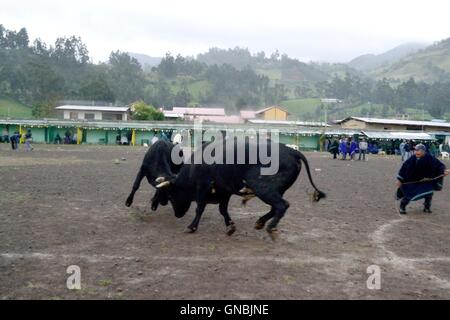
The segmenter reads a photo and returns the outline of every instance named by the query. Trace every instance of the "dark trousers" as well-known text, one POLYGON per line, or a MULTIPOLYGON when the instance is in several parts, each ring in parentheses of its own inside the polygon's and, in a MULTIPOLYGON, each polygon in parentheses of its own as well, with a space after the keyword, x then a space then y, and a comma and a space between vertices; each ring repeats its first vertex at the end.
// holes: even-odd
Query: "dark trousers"
MULTIPOLYGON (((427 196, 424 199, 424 207, 425 209, 429 209, 431 208, 432 200, 433 195, 432 194, 427 196)), ((409 198, 403 197, 400 203, 400 204, 403 208, 407 208, 406 207, 410 202, 411 201, 409 198)))
POLYGON ((364 150, 360 150, 359 156, 359 160, 363 159, 365 162, 366 158, 366 152, 368 151, 364 150))

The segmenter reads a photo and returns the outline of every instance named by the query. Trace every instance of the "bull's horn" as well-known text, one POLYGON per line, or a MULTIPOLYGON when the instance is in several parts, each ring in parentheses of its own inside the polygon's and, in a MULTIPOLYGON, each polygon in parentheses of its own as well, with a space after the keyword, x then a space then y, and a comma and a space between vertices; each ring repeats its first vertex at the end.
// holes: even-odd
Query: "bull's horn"
POLYGON ((159 189, 166 187, 167 187, 171 184, 170 181, 166 181, 164 182, 163 182, 157 185, 156 188, 159 189))
POLYGON ((159 177, 155 180, 158 184, 162 184, 161 183, 166 181, 166 178, 164 177, 159 177))

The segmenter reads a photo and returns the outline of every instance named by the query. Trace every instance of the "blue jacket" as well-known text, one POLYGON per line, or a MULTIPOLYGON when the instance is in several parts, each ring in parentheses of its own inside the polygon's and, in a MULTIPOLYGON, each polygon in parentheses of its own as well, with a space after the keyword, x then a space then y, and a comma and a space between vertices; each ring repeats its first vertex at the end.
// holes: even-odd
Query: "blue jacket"
POLYGON ((344 141, 340 143, 339 146, 339 153, 345 153, 343 154, 347 153, 347 150, 346 141, 344 141))
POLYGON ((354 154, 359 149, 358 144, 354 141, 352 141, 351 144, 350 150, 350 154, 354 154))

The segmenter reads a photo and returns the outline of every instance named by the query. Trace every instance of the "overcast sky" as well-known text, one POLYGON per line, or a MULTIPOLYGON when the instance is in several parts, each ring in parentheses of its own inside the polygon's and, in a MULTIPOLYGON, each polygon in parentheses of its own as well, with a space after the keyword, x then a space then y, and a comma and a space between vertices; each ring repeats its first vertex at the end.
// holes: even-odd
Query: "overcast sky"
POLYGON ((169 52, 186 56, 206 52, 210 47, 228 48, 238 46, 247 48, 253 53, 264 50, 268 56, 276 50, 303 61, 316 61, 345 62, 363 53, 380 53, 406 42, 421 42, 430 43, 450 37, 450 5, 447 0, 370 0, 310 0, 306 1, 270 0, 220 0, 150 0, 144 1, 78 0, 74 1, 56 0, 27 1, 23 0, 0 0, 0 23, 8 29, 27 28, 31 39, 39 37, 47 43, 53 43, 57 37, 76 35, 82 38, 95 62, 107 60, 111 51, 117 50, 140 53, 160 57, 169 52))

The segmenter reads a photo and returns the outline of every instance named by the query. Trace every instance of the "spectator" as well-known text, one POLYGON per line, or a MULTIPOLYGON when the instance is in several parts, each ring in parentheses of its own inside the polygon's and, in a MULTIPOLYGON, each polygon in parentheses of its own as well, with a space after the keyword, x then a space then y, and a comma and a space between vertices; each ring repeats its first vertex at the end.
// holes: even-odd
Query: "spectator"
POLYGON ((20 142, 20 137, 18 133, 19 132, 14 132, 14 134, 10 137, 10 141, 12 150, 18 150, 18 142, 20 142))
POLYGON ((329 152, 333 154, 333 159, 337 159, 337 155, 339 154, 339 141, 335 138, 334 138, 330 145, 329 150, 329 152))
POLYGON ((357 160, 361 161, 362 158, 364 162, 365 160, 366 162, 366 155, 368 148, 368 143, 364 140, 366 139, 362 138, 359 144, 359 159, 357 160))
POLYGON ((355 155, 358 151, 359 150, 358 147, 359 147, 354 138, 351 140, 350 149, 350 157, 351 161, 354 161, 355 155))
POLYGON ((3 142, 8 143, 9 143, 9 133, 7 128, 5 127, 3 130, 2 134, 3 140, 3 142))
POLYGON ((443 146, 442 150, 445 152, 450 152, 450 141, 449 143, 445 143, 443 146))
POLYGON ((25 135, 25 150, 28 152, 33 150, 34 149, 31 143, 33 140, 32 136, 31 129, 28 129, 26 134, 25 135))
POLYGON ((347 144, 345 139, 343 137, 340 141, 339 148, 339 152, 341 155, 341 159, 344 160, 346 159, 347 151, 347 144))
POLYGON ((71 138, 72 134, 68 129, 65 133, 64 145, 65 144, 71 144, 71 138))
POLYGON ((62 143, 62 139, 59 133, 58 132, 54 140, 55 145, 56 144, 60 144, 62 143))
POLYGON ((350 159, 351 159, 351 138, 349 137, 346 142, 346 153, 348 154, 350 159))
POLYGON ((331 142, 329 138, 328 137, 325 141, 325 151, 328 152, 331 146, 331 142))
POLYGON ((128 145, 132 145, 133 135, 132 131, 130 131, 127 133, 128 145))
POLYGON ((435 142, 431 142, 430 144, 429 151, 430 155, 434 156, 432 157, 437 157, 438 155, 438 149, 437 149, 435 144, 433 143, 435 142))

